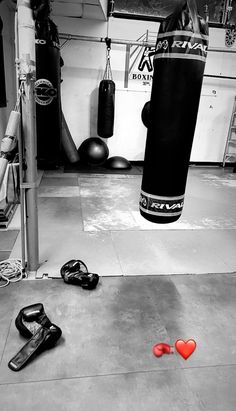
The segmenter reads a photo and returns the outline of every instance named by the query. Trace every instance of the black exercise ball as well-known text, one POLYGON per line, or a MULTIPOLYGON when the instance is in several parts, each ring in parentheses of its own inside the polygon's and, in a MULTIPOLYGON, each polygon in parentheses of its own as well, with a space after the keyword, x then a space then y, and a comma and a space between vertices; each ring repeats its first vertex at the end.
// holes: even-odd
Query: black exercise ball
POLYGON ((116 169, 131 169, 132 166, 131 165, 129 161, 123 157, 119 156, 113 156, 108 159, 105 164, 106 168, 115 170, 116 169))
POLYGON ((78 150, 78 153, 82 162, 83 162, 90 165, 100 165, 104 163, 108 157, 109 155, 109 150, 106 143, 101 139, 98 137, 90 137, 83 141, 78 150))
POLYGON ((147 102, 146 102, 142 110, 141 117, 142 121, 144 125, 144 126, 148 128, 149 127, 150 115, 150 101, 149 101, 147 102))

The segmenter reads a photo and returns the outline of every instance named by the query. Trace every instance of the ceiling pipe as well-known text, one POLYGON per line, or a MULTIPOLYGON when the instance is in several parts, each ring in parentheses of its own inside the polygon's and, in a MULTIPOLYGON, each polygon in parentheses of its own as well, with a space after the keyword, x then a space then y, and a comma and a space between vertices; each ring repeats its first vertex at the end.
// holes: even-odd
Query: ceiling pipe
MULTIPOLYGON (((59 33, 59 38, 66 41, 61 45, 61 49, 68 41, 72 40, 87 41, 93 42, 106 43, 106 38, 100 37, 85 36, 77 35, 73 34, 59 33)), ((112 44, 126 45, 133 46, 138 46, 151 48, 155 47, 156 43, 155 42, 139 41, 116 39, 110 38, 112 44)), ((209 47, 208 50, 210 52, 217 52, 232 53, 236 53, 236 48, 228 48, 218 47, 220 48, 214 47, 209 47)))

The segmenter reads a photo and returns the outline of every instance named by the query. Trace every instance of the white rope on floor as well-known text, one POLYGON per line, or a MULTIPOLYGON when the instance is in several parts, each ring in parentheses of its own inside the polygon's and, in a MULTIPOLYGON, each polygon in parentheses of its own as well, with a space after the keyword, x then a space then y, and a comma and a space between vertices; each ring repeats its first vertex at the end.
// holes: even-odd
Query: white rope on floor
POLYGON ((19 259, 8 259, 0 262, 0 282, 1 284, 2 280, 6 282, 0 286, 0 288, 7 287, 10 283, 14 283, 20 281, 24 278, 28 276, 27 275, 23 270, 22 265, 22 261, 19 259))

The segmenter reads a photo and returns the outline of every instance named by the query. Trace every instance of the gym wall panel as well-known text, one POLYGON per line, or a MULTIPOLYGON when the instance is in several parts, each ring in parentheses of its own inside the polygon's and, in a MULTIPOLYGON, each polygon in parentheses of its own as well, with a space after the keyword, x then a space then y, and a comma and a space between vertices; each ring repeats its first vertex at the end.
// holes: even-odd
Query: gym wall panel
POLYGON ((202 94, 201 96, 196 127, 194 137, 190 161, 195 162, 222 162, 222 155, 224 151, 225 143, 227 135, 227 129, 230 119, 230 112, 227 108, 230 102, 227 96, 227 93, 221 93, 219 88, 217 95, 210 93, 207 89, 206 84, 203 84, 202 94))
MULTIPOLYGON (((197 162, 222 162, 228 131, 234 100, 236 93, 236 80, 205 77, 204 78, 197 120, 190 161, 197 162)), ((205 75, 210 75, 236 77, 236 54, 209 51, 205 71, 205 75)), ((221 29, 211 28, 209 37, 210 41, 209 47, 225 48, 225 30, 221 29)))

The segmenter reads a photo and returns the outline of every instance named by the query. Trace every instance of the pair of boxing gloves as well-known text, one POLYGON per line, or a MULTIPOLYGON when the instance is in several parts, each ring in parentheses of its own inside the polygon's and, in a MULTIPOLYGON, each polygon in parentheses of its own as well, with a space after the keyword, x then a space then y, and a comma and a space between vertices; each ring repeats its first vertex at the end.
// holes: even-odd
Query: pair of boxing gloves
MULTIPOLYGON (((61 329, 50 321, 46 314, 42 303, 38 303, 23 308, 20 311, 15 321, 16 328, 17 328, 22 336, 28 339, 27 343, 19 351, 8 363, 9 368, 14 371, 19 371, 34 357, 46 349, 51 348, 56 344, 62 333, 61 329)), ((71 260, 62 266, 60 273, 65 283, 70 284, 78 285, 85 289, 90 290, 96 288, 99 281, 99 274, 89 273, 86 265, 80 260, 71 260)))

